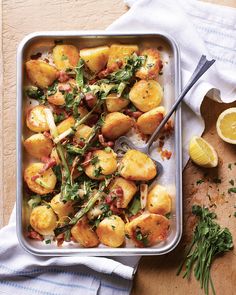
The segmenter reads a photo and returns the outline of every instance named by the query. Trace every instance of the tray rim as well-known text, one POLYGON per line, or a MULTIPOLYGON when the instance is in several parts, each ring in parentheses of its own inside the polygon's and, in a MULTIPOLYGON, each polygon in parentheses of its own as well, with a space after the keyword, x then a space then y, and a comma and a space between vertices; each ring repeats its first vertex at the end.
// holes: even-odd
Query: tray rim
POLYGON ((16 230, 19 243, 25 251, 31 254, 39 256, 71 256, 75 255, 80 256, 132 256, 141 255, 145 256, 150 255, 162 255, 168 253, 174 249, 180 241, 182 236, 183 226, 182 190, 182 144, 181 111, 181 106, 178 107, 175 117, 175 137, 176 135, 175 145, 176 163, 175 173, 176 195, 176 230, 174 239, 169 244, 159 248, 74 248, 42 249, 35 248, 26 241, 22 234, 23 230, 22 225, 22 205, 23 201, 22 194, 23 183, 22 178, 22 102, 23 98, 22 91, 23 74, 22 76, 23 58, 24 50, 28 43, 38 38, 45 38, 49 37, 60 38, 67 37, 71 38, 80 37, 138 37, 151 36, 163 38, 170 44, 173 50, 175 62, 174 68, 175 76, 175 97, 177 97, 181 89, 180 53, 179 48, 175 40, 170 35, 160 31, 148 32, 141 32, 141 33, 129 31, 130 32, 93 30, 85 31, 77 30, 75 31, 42 31, 31 33, 24 37, 17 48, 17 105, 16 103, 17 131, 16 147, 17 157, 17 177, 16 200, 16 230))

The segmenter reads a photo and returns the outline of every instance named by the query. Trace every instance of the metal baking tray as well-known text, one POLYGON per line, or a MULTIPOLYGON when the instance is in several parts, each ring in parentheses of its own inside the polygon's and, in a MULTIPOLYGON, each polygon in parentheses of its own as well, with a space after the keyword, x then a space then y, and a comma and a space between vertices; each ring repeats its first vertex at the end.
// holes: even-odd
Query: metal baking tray
POLYGON ((62 40, 66 43, 73 44, 80 48, 104 45, 109 45, 113 43, 137 44, 141 47, 158 47, 161 51, 164 62, 163 74, 160 78, 160 84, 164 86, 164 96, 163 103, 167 111, 177 97, 181 90, 180 61, 179 49, 175 41, 169 36, 163 33, 130 33, 94 31, 66 31, 62 32, 39 32, 28 35, 21 42, 18 48, 17 55, 17 233, 20 245, 27 251, 35 255, 48 256, 85 255, 88 256, 98 256, 161 255, 169 252, 175 248, 180 240, 182 233, 182 147, 181 124, 181 108, 176 111, 174 119, 174 133, 165 145, 173 153, 171 159, 162 161, 155 147, 152 156, 157 159, 163 162, 164 169, 164 173, 157 178, 157 182, 161 184, 166 185, 172 197, 173 203, 170 232, 167 240, 149 248, 136 248, 128 243, 125 248, 111 248, 101 245, 96 248, 82 248, 74 243, 64 243, 62 247, 57 247, 55 243, 47 245, 44 243, 29 239, 26 235, 29 219, 30 210, 23 190, 23 180, 22 173, 27 161, 27 157, 22 146, 22 140, 26 134, 24 112, 25 100, 23 90, 25 79, 24 63, 30 55, 43 50, 49 50, 55 45, 54 40, 62 40))

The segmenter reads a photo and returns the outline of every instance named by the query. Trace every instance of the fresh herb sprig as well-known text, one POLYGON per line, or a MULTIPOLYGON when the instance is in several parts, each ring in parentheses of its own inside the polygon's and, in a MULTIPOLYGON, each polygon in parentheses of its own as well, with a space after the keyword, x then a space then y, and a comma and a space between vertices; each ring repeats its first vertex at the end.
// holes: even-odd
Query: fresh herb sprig
POLYGON ((186 269, 183 275, 183 278, 189 278, 193 269, 195 277, 200 282, 201 286, 204 290, 205 294, 209 294, 209 284, 213 294, 216 294, 210 273, 210 269, 213 261, 218 254, 222 254, 232 249, 233 247, 233 243, 232 236, 230 232, 227 228, 222 228, 213 220, 217 217, 215 213, 211 212, 206 208, 195 205, 192 208, 192 213, 198 217, 199 219, 198 223, 194 231, 194 234, 192 242, 188 251, 186 257, 180 266, 178 270, 177 275, 179 275, 185 265, 186 269))

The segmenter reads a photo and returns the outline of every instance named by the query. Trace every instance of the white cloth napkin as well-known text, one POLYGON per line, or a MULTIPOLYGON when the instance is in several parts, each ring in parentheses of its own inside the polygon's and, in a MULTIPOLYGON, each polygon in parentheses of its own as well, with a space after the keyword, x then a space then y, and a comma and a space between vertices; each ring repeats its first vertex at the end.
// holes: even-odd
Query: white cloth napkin
MULTIPOLYGON (((186 97, 183 107, 183 144, 184 166, 188 159, 187 144, 192 135, 200 135, 205 127, 200 115, 200 106, 205 95, 210 92, 212 98, 219 100, 221 95, 222 101, 229 102, 236 99, 236 18, 236 10, 234 9, 191 0, 129 0, 125 2, 132 7, 128 12, 110 26, 109 30, 129 32, 166 32, 175 38, 181 49, 181 60, 184 86, 202 53, 206 54, 208 58, 215 58, 217 62, 194 88, 192 92, 186 97), (220 88, 221 92, 211 90, 220 88)), ((0 231, 0 294, 15 294, 19 295, 32 294, 59 295, 69 294, 100 294, 107 295, 111 294, 122 295, 130 294, 133 276, 139 257, 110 258, 72 257, 35 257, 25 252, 19 245, 16 237, 15 226, 15 212, 14 210, 9 225, 0 231)))

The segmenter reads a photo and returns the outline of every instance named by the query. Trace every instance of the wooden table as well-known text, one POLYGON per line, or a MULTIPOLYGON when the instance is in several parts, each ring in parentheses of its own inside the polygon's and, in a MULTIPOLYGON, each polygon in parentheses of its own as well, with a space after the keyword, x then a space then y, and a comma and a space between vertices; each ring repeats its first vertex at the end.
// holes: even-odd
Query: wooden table
MULTIPOLYGON (((0 130, 2 137, 0 144, 0 197, 0 227, 7 223, 15 201, 16 182, 15 178, 16 156, 15 146, 16 127, 15 123, 16 89, 16 49, 20 40, 28 33, 41 30, 75 30, 104 29, 121 15, 128 10, 121 0, 112 1, 108 0, 89 0, 85 1, 79 0, 50 1, 44 0, 20 0, 16 1, 10 0, 3 0, 0 9, 0 15, 3 21, 0 25, 2 32, 0 51, 0 72, 0 78, 2 101, 0 112, 1 123, 0 130), (3 66, 1 62, 3 56, 3 66)), ((224 143, 218 138, 215 128, 216 118, 221 111, 236 104, 226 105, 213 102, 205 98, 202 108, 202 113, 206 123, 206 129, 203 136, 216 147, 220 158, 220 164, 218 168, 208 171, 197 167, 189 162, 184 171, 184 233, 182 241, 175 251, 161 257, 143 257, 134 280, 133 295, 180 294, 203 294, 193 278, 190 283, 176 276, 176 270, 183 255, 184 245, 190 240, 193 223, 191 212, 192 203, 209 204, 208 193, 212 199, 217 205, 216 212, 222 225, 228 226, 234 234, 234 243, 236 238, 235 229, 236 220, 233 216, 236 200, 227 194, 223 197, 222 193, 227 191, 229 179, 235 178, 236 166, 230 170, 227 165, 236 161, 235 146, 224 143), (206 172, 208 181, 199 185, 195 184, 198 179, 202 179, 206 172), (221 178, 222 182, 220 185, 213 182, 216 177, 221 178), (212 109, 210 113, 206 110, 212 109)), ((214 283, 218 294, 235 295, 234 287, 236 279, 236 262, 235 251, 232 251, 215 262, 212 269, 214 283)), ((236 7, 235 0, 215 0, 207 2, 214 2, 236 7)))

